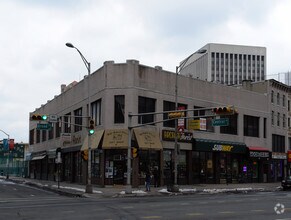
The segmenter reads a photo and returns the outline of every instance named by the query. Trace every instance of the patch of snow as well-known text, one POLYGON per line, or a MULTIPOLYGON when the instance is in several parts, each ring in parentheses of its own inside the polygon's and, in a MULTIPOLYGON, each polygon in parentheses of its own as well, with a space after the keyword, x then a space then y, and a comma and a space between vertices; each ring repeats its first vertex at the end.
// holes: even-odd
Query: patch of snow
POLYGON ((179 189, 180 192, 196 192, 198 190, 194 189, 179 189))
MULTIPOLYGON (((132 194, 145 194, 148 193, 142 190, 134 190, 133 189, 132 194)), ((125 193, 125 191, 122 191, 118 194, 124 195, 125 193)))
POLYGON ((3 179, 0 179, 0 183, 8 185, 13 185, 16 183, 8 181, 7 181, 3 179))
POLYGON ((168 189, 162 189, 157 192, 164 193, 171 193, 166 190, 168 189))

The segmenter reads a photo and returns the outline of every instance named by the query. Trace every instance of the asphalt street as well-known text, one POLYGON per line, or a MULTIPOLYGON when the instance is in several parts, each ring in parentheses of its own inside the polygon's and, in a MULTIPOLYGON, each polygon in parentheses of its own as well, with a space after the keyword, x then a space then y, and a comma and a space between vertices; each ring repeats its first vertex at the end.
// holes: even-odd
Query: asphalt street
POLYGON ((11 182, 0 181, 0 219, 18 220, 49 219, 68 219, 72 220, 83 219, 123 220, 142 219, 227 219, 243 219, 284 220, 291 219, 291 192, 287 191, 263 192, 255 192, 243 194, 206 194, 202 195, 198 194, 193 195, 173 196, 139 197, 107 198, 100 199, 92 197, 88 198, 68 197, 27 186, 27 185, 11 183, 11 182))

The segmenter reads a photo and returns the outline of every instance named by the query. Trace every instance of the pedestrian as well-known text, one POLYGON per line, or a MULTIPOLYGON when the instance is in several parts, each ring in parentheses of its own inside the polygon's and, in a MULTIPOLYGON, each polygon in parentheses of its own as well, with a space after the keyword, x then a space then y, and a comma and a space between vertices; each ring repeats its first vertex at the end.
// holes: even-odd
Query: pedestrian
POLYGON ((159 179, 158 169, 156 168, 155 168, 153 173, 154 183, 154 187, 158 187, 159 183, 158 185, 159 179))
POLYGON ((146 175, 145 184, 146 182, 145 186, 146 184, 146 191, 150 191, 151 176, 150 172, 147 172, 146 175))

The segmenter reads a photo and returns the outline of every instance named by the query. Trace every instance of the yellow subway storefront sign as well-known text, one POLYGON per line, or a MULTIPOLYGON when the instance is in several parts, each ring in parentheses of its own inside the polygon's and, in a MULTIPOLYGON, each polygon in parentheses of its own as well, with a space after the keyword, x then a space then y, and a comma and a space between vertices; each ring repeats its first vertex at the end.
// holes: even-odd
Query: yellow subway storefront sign
POLYGON ((236 153, 245 154, 247 149, 245 143, 239 142, 234 142, 215 140, 205 139, 201 139, 195 138, 193 142, 193 149, 194 151, 211 152, 219 152, 232 153, 236 153))
POLYGON ((232 152, 232 149, 235 147, 231 145, 225 145, 215 144, 213 148, 211 149, 214 151, 230 152, 232 152))

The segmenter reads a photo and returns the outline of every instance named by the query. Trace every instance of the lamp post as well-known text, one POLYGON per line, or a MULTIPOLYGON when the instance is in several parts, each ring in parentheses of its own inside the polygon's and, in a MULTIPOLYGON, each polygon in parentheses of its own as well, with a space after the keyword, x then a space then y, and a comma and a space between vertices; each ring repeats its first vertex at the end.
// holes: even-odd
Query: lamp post
MULTIPOLYGON (((175 191, 178 190, 178 185, 177 181, 178 173, 178 140, 177 136, 178 130, 178 119, 175 119, 175 136, 174 155, 174 188, 171 190, 175 191)), ((190 58, 195 54, 202 54, 206 53, 207 50, 205 49, 201 49, 193 53, 181 62, 179 66, 176 66, 176 70, 175 85, 175 110, 178 110, 178 75, 181 70, 185 65, 190 58)))
MULTIPOLYGON (((81 57, 88 71, 88 80, 87 78, 88 86, 87 84, 88 90, 88 123, 91 116, 90 96, 90 72, 91 72, 90 68, 90 64, 79 50, 79 49, 75 47, 72 43, 66 43, 66 46, 72 48, 76 49, 79 54, 81 57)), ((87 180, 86 189, 86 193, 93 193, 93 190, 91 182, 91 143, 90 136, 89 132, 87 133, 88 137, 88 167, 87 180)))
MULTIPOLYGON (((8 147, 8 157, 7 170, 6 179, 9 179, 9 166, 10 152, 9 146, 8 147)), ((0 129, 0 131, 6 135, 7 135, 8 143, 9 145, 10 140, 10 135, 4 131, 0 129)))

